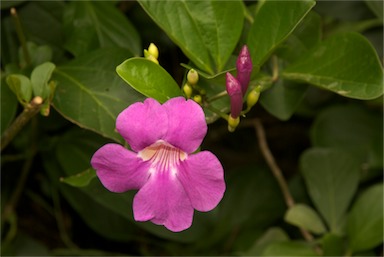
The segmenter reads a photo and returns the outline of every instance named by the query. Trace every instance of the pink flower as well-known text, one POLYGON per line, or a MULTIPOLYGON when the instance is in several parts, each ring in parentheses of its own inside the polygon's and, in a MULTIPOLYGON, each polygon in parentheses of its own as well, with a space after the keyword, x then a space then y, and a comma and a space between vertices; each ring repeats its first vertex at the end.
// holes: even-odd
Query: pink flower
POLYGON ((222 198, 225 190, 224 175, 222 165, 215 155, 208 151, 203 151, 193 154, 201 144, 207 132, 207 126, 202 108, 192 100, 185 100, 182 96, 168 100, 163 106, 153 99, 149 98, 142 103, 134 103, 117 116, 116 126, 117 130, 129 144, 133 152, 120 145, 111 143, 103 146, 93 155, 91 162, 101 182, 108 190, 118 193, 138 189, 133 201, 133 212, 135 221, 150 221, 159 225, 163 225, 170 230, 176 232, 184 230, 191 226, 193 217, 194 209, 205 212, 214 209, 222 198))
POLYGON ((230 114, 233 118, 237 118, 240 114, 242 110, 243 102, 243 97, 241 85, 237 79, 231 74, 228 71, 226 74, 226 90, 230 98, 231 113, 230 114))
POLYGON ((242 93, 244 96, 247 90, 251 75, 253 66, 250 54, 248 49, 246 45, 244 45, 241 50, 237 59, 236 65, 237 69, 237 79, 240 83, 242 88, 242 93))

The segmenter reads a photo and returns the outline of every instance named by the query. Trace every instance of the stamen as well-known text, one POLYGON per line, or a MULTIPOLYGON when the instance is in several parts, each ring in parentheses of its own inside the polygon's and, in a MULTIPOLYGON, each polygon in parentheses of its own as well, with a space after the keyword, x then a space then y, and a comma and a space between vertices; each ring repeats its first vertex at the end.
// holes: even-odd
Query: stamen
POLYGON ((184 161, 187 157, 187 153, 173 146, 162 140, 158 140, 157 142, 147 147, 138 153, 138 156, 144 161, 151 161, 151 171, 160 171, 164 172, 168 171, 170 174, 175 175, 177 171, 176 166, 181 162, 179 161, 184 161))

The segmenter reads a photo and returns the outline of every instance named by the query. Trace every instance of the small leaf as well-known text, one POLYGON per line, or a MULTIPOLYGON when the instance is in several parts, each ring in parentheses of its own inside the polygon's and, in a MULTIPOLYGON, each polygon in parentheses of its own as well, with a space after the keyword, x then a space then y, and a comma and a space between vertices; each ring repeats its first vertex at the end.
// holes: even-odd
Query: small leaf
POLYGON ((96 173, 94 169, 90 168, 85 171, 82 172, 68 177, 64 177, 60 178, 60 181, 75 187, 82 187, 86 186, 96 177, 96 173))
POLYGON ((378 184, 373 186, 372 186, 363 192, 358 198, 352 207, 347 220, 347 233, 349 240, 349 248, 354 252, 364 251, 372 248, 382 243, 383 241, 383 184, 378 184))
POLYGON ((262 256, 317 256, 317 255, 313 248, 307 243, 302 242, 298 241, 289 241, 285 242, 275 242, 268 245, 265 249, 262 254, 262 256))
POLYGON ((287 235, 285 231, 280 228, 276 227, 270 227, 256 242, 244 255, 247 256, 260 256, 264 250, 270 243, 277 242, 282 242, 287 241, 289 240, 289 236, 287 235))
POLYGON ((7 75, 6 81, 11 90, 14 92, 18 99, 20 103, 24 105, 30 102, 32 97, 32 85, 30 80, 26 76, 19 74, 12 74, 8 76, 7 75))
POLYGON ((332 36, 313 49, 299 60, 286 69, 282 74, 284 78, 306 82, 331 91, 346 97, 361 99, 373 99, 379 97, 383 92, 383 71, 378 57, 375 51, 367 39, 356 33, 340 33, 332 36))
POLYGON ((321 241, 323 252, 323 256, 342 256, 345 251, 344 246, 344 240, 343 238, 339 236, 334 234, 329 233, 325 235, 324 235, 321 241))
POLYGON ((356 191, 358 185, 360 165, 353 156, 344 151, 330 148, 312 148, 303 153, 300 160, 301 169, 311 198, 316 207, 326 221, 331 231, 337 234, 342 233, 342 226, 345 219, 346 211, 356 191))
POLYGON ((325 226, 324 226, 323 222, 317 212, 310 207, 304 204, 297 204, 290 208, 289 208, 284 217, 284 219, 286 222, 299 227, 310 231, 317 234, 321 234, 325 232, 326 230, 325 226))
POLYGON ((34 96, 41 96, 45 101, 50 94, 50 88, 48 84, 53 72, 56 67, 54 63, 48 62, 46 62, 34 68, 34 69, 31 74, 31 81, 33 89, 34 96))
POLYGON ((189 1, 185 0, 179 1, 162 1, 140 0, 139 3, 160 28, 164 30, 174 43, 178 45, 184 53, 196 66, 212 75, 222 70, 232 53, 240 37, 244 21, 243 3, 240 1, 218 1, 214 0, 196 1, 189 1))
POLYGON ((287 38, 315 4, 315 1, 309 0, 303 1, 259 1, 254 20, 249 32, 247 40, 247 44, 251 54, 253 63, 254 65, 261 66, 275 49, 281 43, 287 38))
POLYGON ((144 58, 132 58, 123 62, 123 63, 116 67, 116 71, 122 79, 126 82, 133 88, 144 95, 148 97, 154 98, 160 102, 164 102, 171 98, 182 95, 181 94, 180 88, 171 76, 165 69, 149 60, 144 58))

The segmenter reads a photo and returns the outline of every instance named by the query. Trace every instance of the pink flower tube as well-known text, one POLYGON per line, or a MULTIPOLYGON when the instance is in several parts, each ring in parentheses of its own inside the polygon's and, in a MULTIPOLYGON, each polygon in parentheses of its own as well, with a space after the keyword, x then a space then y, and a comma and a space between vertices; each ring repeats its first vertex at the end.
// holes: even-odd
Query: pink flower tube
POLYGON ((143 102, 133 104, 118 115, 116 122, 117 130, 129 144, 132 150, 128 150, 120 145, 111 143, 103 146, 93 155, 91 163, 103 185, 110 191, 119 193, 131 190, 138 190, 133 201, 133 212, 135 221, 150 221, 156 224, 161 225, 176 233, 191 227, 194 209, 204 212, 209 211, 216 207, 224 195, 225 187, 223 168, 220 162, 215 155, 208 151, 203 151, 193 154, 201 144, 207 132, 207 126, 202 108, 192 100, 186 100, 182 97, 177 97, 169 100, 162 105, 150 97, 143 102))
POLYGON ((244 96, 247 90, 251 75, 253 66, 250 54, 246 45, 244 45, 241 50, 236 62, 237 74, 237 79, 240 83, 242 88, 242 92, 243 96, 244 96))

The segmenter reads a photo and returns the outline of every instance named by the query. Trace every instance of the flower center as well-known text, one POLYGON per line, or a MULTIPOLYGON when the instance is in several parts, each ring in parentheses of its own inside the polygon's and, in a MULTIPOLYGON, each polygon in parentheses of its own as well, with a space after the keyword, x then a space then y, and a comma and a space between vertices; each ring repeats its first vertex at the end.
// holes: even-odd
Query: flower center
POLYGON ((177 171, 176 166, 181 162, 179 161, 184 161, 187 157, 187 153, 173 146, 162 140, 158 140, 157 142, 153 144, 138 152, 138 156, 144 161, 151 161, 151 167, 150 172, 157 171, 169 171, 173 174, 176 174, 177 171))

